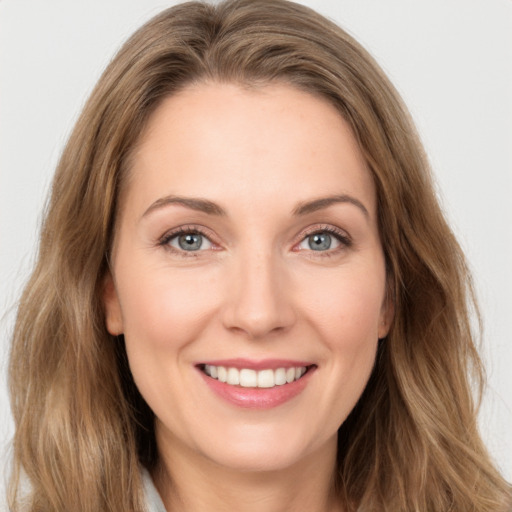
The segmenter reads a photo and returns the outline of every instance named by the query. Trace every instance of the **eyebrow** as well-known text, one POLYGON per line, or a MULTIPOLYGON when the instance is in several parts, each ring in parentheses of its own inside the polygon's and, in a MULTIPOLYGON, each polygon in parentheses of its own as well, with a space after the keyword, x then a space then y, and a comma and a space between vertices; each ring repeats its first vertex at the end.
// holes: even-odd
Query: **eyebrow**
MULTIPOLYGON (((212 201, 200 198, 187 197, 172 195, 168 195, 157 200, 148 207, 142 216, 143 217, 158 209, 175 204, 183 206, 193 210, 216 216, 227 216, 226 211, 220 206, 212 201)), ((369 217, 369 212, 362 202, 349 195, 343 194, 320 198, 313 200, 299 203, 292 211, 293 216, 300 216, 309 214, 327 208, 332 205, 342 203, 352 204, 361 210, 366 217, 369 217)))
POLYGON ((207 214, 219 216, 226 216, 226 213, 224 209, 215 203, 205 199, 171 195, 160 198, 150 205, 148 209, 144 212, 143 217, 156 210, 169 205, 176 204, 186 207, 190 209, 202 212, 207 214))
POLYGON ((367 218, 369 218, 369 212, 362 202, 349 195, 343 194, 341 195, 335 195, 299 203, 292 212, 295 215, 299 216, 309 214, 328 207, 334 204, 345 203, 351 204, 360 209, 367 218))

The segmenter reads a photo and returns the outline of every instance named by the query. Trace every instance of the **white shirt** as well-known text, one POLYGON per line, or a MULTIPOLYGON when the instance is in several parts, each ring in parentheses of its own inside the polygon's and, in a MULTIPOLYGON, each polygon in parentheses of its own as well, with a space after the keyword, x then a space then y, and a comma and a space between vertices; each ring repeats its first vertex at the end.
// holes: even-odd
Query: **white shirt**
POLYGON ((142 478, 146 500, 147 512, 166 512, 165 508, 158 492, 155 487, 151 477, 148 471, 144 467, 142 470, 142 478))

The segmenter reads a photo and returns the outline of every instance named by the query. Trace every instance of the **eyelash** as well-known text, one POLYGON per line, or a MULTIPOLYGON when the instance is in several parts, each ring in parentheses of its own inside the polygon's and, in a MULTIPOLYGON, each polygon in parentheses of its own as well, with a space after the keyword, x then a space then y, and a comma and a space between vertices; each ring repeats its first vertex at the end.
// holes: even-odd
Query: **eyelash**
MULTIPOLYGON (((311 253, 315 252, 315 257, 331 257, 339 252, 352 246, 352 239, 343 231, 327 224, 323 226, 316 226, 307 230, 301 234, 300 240, 294 244, 294 248, 309 237, 318 234, 326 233, 334 237, 340 243, 340 247, 331 250, 321 251, 306 251, 311 253)), ((202 251, 186 251, 176 249, 170 245, 170 241, 179 236, 190 234, 198 234, 208 239, 213 245, 217 245, 211 240, 211 236, 202 227, 193 225, 189 225, 178 228, 167 233, 158 240, 158 245, 173 253, 183 257, 199 257, 202 251)), ((303 250, 296 250, 297 253, 303 250)))
POLYGON ((325 233, 334 237, 340 244, 339 248, 323 251, 312 251, 314 250, 307 251, 311 257, 315 252, 314 257, 331 257, 336 255, 340 252, 351 247, 353 243, 349 235, 345 232, 337 228, 330 225, 324 225, 319 227, 317 226, 308 229, 302 234, 299 242, 294 245, 297 245, 308 238, 316 234, 321 234, 325 233))
POLYGON ((199 226, 191 225, 187 225, 168 232, 159 239, 158 245, 163 247, 167 250, 179 256, 187 258, 188 257, 199 257, 202 251, 188 251, 176 249, 170 245, 171 240, 182 235, 193 234, 198 234, 206 238, 214 245, 217 245, 211 240, 211 236, 204 229, 199 226))

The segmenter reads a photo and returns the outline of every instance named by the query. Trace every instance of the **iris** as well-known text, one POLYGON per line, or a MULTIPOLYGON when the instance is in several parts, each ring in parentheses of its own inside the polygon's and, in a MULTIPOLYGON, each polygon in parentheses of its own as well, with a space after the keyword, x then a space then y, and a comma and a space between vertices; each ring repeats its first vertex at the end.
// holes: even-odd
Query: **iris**
POLYGON ((326 233, 316 233, 309 236, 308 239, 308 244, 311 249, 315 251, 321 251, 328 250, 331 246, 332 236, 326 233))

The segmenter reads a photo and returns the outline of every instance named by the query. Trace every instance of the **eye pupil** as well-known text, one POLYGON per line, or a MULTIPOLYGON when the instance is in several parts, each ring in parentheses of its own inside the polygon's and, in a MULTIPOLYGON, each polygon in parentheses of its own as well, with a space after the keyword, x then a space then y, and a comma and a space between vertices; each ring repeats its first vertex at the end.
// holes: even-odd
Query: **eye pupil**
POLYGON ((308 242, 309 246, 312 250, 319 251, 326 250, 330 248, 331 244, 331 236, 326 233, 317 233, 308 237, 308 242))
POLYGON ((198 234, 189 233, 182 235, 178 238, 178 241, 180 248, 186 251, 191 251, 200 250, 202 243, 202 235, 198 234))

